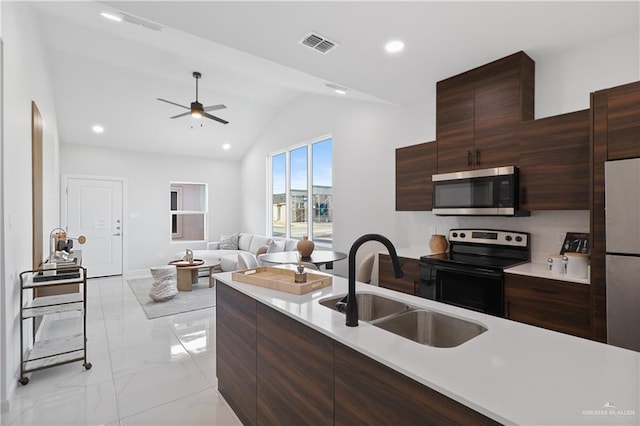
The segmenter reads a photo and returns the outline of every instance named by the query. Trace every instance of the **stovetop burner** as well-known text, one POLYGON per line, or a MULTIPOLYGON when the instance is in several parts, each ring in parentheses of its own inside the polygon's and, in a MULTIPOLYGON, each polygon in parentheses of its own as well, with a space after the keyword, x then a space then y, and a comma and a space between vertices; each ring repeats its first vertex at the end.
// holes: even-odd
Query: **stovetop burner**
POLYGON ((530 257, 530 234, 521 232, 478 229, 451 229, 449 233, 450 248, 448 253, 430 255, 421 257, 421 262, 435 264, 445 264, 451 267, 476 267, 492 269, 497 271, 529 261, 530 257))

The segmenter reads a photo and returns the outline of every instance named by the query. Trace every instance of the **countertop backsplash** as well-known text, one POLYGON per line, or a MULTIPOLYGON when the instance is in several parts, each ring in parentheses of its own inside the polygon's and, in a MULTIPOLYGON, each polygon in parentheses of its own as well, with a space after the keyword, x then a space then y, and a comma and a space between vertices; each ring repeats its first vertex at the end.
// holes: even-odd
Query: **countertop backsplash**
POLYGON ((559 254, 566 232, 574 232, 589 233, 589 210, 583 210, 579 211, 537 211, 531 212, 531 216, 525 217, 448 217, 436 216, 429 212, 403 212, 399 217, 397 225, 398 233, 398 241, 394 241, 395 247, 409 247, 417 249, 424 248, 424 254, 430 254, 428 243, 432 234, 448 234, 449 229, 467 227, 505 230, 527 232, 531 233, 531 259, 532 263, 546 264, 549 254, 559 254))

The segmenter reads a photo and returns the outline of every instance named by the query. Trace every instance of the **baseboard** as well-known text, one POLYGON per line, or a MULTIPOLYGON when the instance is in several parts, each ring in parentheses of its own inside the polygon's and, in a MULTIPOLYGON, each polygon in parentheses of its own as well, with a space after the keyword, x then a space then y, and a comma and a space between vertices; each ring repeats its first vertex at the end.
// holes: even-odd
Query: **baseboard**
MULTIPOLYGON (((149 269, 139 269, 135 270, 131 270, 126 273, 125 279, 146 278, 150 278, 151 274, 149 269)), ((197 271, 200 278, 204 277, 208 277, 208 269, 201 269, 197 271)))
POLYGON ((151 277, 151 274, 149 269, 139 269, 135 270, 131 270, 127 272, 124 278, 129 279, 151 277))

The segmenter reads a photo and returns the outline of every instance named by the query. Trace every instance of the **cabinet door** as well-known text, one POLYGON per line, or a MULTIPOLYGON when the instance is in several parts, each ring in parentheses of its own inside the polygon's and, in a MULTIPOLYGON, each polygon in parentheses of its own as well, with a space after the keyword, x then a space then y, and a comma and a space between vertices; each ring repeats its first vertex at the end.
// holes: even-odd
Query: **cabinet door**
POLYGON ((477 425, 498 423, 471 409, 341 344, 335 343, 335 425, 477 425))
POLYGON ((516 139, 516 126, 521 122, 520 99, 520 83, 517 73, 503 73, 495 77, 478 82, 475 87, 474 94, 474 141, 473 164, 474 168, 479 169, 517 164, 518 154, 516 139))
POLYGON ((590 338, 590 290, 588 285, 510 274, 505 275, 505 310, 507 318, 524 323, 586 338, 590 338))
POLYGON ((516 139, 518 126, 521 121, 532 120, 534 115, 534 62, 522 51, 437 83, 437 106, 436 121, 438 152, 438 173, 452 172, 470 169, 478 169, 509 165, 517 165, 518 155, 516 139))
POLYGON ((390 256, 385 254, 379 254, 379 286, 393 290, 413 295, 417 294, 417 287, 420 279, 419 260, 415 259, 400 257, 400 263, 405 276, 401 278, 395 278, 392 264, 390 256))
POLYGON ((257 366, 256 351, 257 332, 256 327, 256 301, 219 281, 216 282, 216 370, 218 381, 218 390, 244 424, 256 425, 256 370, 257 366))
POLYGON ((436 173, 436 143, 432 142, 420 144, 396 149, 396 211, 427 211, 432 209, 432 175, 436 173))
POLYGON ((608 120, 607 124, 608 156, 608 160, 640 157, 640 82, 637 82, 607 90, 608 105, 607 106, 607 116, 608 120))
POLYGON ((258 302, 258 341, 257 416, 259 424, 290 425, 313 424, 311 425, 332 424, 334 419, 333 402, 333 367, 333 341, 325 336, 298 322, 258 302))
POLYGON ((522 123, 520 127, 518 140, 520 176, 520 207, 524 210, 588 210, 590 185, 589 174, 589 126, 589 110, 575 112, 522 123))
POLYGON ((473 86, 469 84, 465 85, 456 79, 448 81, 439 82, 437 88, 436 134, 437 138, 437 173, 453 172, 470 169, 472 165, 473 153, 474 111, 473 86))

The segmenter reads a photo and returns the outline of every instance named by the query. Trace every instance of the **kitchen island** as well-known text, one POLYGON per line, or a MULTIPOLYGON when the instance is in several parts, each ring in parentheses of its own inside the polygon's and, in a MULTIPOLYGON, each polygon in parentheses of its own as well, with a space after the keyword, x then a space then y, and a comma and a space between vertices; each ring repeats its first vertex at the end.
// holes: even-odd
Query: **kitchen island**
MULTIPOLYGON (((376 294, 422 308, 482 324, 488 330, 457 347, 439 348, 422 345, 361 321, 359 327, 345 327, 345 316, 320 304, 320 300, 347 293, 347 280, 334 276, 332 286, 300 296, 233 281, 230 273, 216 274, 218 296, 216 325, 219 390, 245 423, 255 423, 256 409, 264 422, 276 421, 270 408, 276 406, 278 394, 310 394, 311 403, 294 398, 286 401, 325 423, 353 423, 357 420, 343 402, 376 387, 365 373, 358 375, 343 366, 344 357, 359 357, 381 366, 432 393, 450 423, 474 418, 478 423, 529 424, 638 424, 640 420, 640 354, 635 352, 459 308, 385 289, 358 283, 357 291, 376 294), (284 379, 278 365, 284 361, 288 370, 312 380, 313 386, 297 388, 300 384, 284 379), (253 403, 253 414, 238 413, 240 405, 251 408, 253 403), (354 391, 345 393, 344 386, 348 380, 354 391), (230 395, 240 395, 245 401, 231 400, 230 395), (279 340, 286 333, 286 339, 296 335, 298 340, 279 340), (339 372, 352 373, 347 381, 339 372), (276 327, 265 333, 267 326, 276 327)), ((371 407, 380 423, 385 423, 384 400, 380 400, 380 412, 371 407)), ((442 415, 436 411, 424 411, 424 424, 437 423, 430 417, 442 415)), ((389 397, 393 399, 396 388, 389 389, 389 397)), ((412 423, 414 418, 407 417, 405 424, 412 423)))

